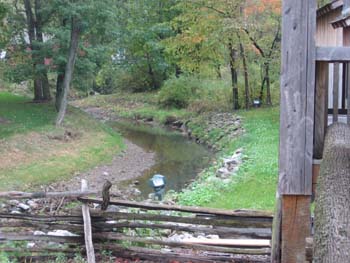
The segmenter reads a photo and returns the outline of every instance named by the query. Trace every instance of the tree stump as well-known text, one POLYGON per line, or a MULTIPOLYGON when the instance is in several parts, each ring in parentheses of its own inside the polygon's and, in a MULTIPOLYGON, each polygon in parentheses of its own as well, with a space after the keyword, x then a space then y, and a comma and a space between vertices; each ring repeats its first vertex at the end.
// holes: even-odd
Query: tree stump
POLYGON ((323 156, 323 160, 321 164, 320 173, 318 180, 316 196, 315 217, 314 254, 314 262, 341 263, 350 262, 350 126, 346 124, 336 123, 329 127, 326 137, 323 156))

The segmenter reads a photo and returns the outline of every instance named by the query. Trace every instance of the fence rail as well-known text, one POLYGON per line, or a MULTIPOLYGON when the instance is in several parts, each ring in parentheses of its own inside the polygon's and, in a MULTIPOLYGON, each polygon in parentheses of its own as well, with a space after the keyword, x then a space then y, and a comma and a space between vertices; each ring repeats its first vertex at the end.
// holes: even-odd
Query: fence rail
MULTIPOLYGON (((91 237, 93 242, 93 249, 98 253, 102 251, 109 251, 111 255, 129 258, 136 258, 161 262, 176 260, 180 262, 246 262, 247 258, 256 262, 265 262, 269 259, 272 221, 272 215, 268 212, 244 210, 231 211, 194 207, 176 206, 152 203, 113 200, 109 201, 107 204, 120 211, 102 211, 98 209, 89 208, 90 216, 91 237), (173 239, 174 234, 181 236, 183 238, 173 239), (217 235, 214 239, 208 238, 209 235, 217 235)), ((88 253, 84 242, 86 238, 86 222, 83 218, 82 210, 75 210, 66 215, 0 213, 0 240, 1 250, 14 257, 39 261, 57 254, 62 253, 70 257, 77 253, 88 253), (8 244, 14 241, 23 241, 30 242, 32 246, 24 245, 16 249, 8 244), (63 231, 66 235, 59 236, 55 230, 63 231), (52 247, 47 245, 48 241, 56 245, 52 247)), ((96 204, 101 205, 106 200, 95 198, 88 198, 81 191, 77 199, 86 207, 96 204)), ((12 191, 10 194, 0 193, 0 198, 9 199, 13 196, 25 196, 38 198, 36 194, 25 193, 14 195, 12 191)), ((53 195, 63 197, 72 197, 71 193, 67 192, 53 195)), ((46 198, 51 195, 47 193, 40 198, 46 198)), ((78 196, 75 192, 73 198, 78 196)))

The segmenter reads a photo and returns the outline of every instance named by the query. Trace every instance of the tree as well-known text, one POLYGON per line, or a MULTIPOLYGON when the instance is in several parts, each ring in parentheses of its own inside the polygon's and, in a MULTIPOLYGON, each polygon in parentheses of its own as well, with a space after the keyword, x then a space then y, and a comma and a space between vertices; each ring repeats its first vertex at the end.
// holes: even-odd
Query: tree
POLYGON ((270 66, 272 61, 275 61, 275 58, 279 59, 279 55, 277 47, 280 42, 281 25, 280 22, 280 1, 274 0, 255 1, 251 0, 252 1, 247 1, 247 5, 245 10, 246 24, 243 28, 249 39, 262 59, 262 67, 263 75, 259 98, 262 102, 263 98, 264 88, 266 84, 266 105, 272 105, 270 75, 270 66))
POLYGON ((195 1, 179 1, 176 7, 178 14, 170 23, 173 29, 176 33, 163 41, 168 60, 177 66, 176 68, 181 69, 182 72, 193 74, 199 74, 206 69, 211 68, 215 70, 218 76, 220 76, 219 68, 223 63, 223 59, 222 52, 224 45, 218 41, 220 33, 220 24, 218 23, 216 14, 211 14, 199 7, 195 1))
POLYGON ((107 60, 111 60, 112 53, 110 43, 114 39, 113 26, 116 21, 114 0, 88 1, 73 1, 65 0, 66 4, 62 6, 62 1, 57 0, 54 4, 56 7, 56 16, 52 24, 51 32, 53 32, 52 42, 52 46, 56 47, 54 54, 54 62, 57 66, 56 102, 56 107, 58 114, 56 121, 56 125, 61 125, 65 116, 69 91, 73 80, 91 74, 95 78, 98 70, 107 60), (79 74, 73 75, 76 65, 78 66, 79 74), (68 41, 67 39, 67 32, 71 33, 68 41))
POLYGON ((279 15, 280 3, 276 0, 267 0, 259 1, 249 0, 245 1, 219 0, 195 0, 193 1, 181 1, 178 5, 182 11, 175 21, 178 26, 178 34, 174 37, 168 40, 168 50, 172 51, 173 56, 184 69, 197 66, 204 63, 209 64, 219 65, 228 61, 231 75, 233 108, 236 109, 240 108, 239 102, 238 73, 240 68, 238 61, 242 61, 244 81, 244 102, 246 109, 250 105, 251 97, 249 78, 249 64, 260 63, 264 73, 261 82, 260 97, 261 99, 265 85, 267 92, 267 104, 272 105, 270 86, 270 66, 272 61, 276 61, 277 55, 276 51, 280 38, 279 15), (257 53, 262 59, 255 59, 257 53))
POLYGON ((2 2, 0 4, 0 48, 4 48, 8 42, 9 40, 9 32, 7 23, 7 19, 6 19, 9 13, 10 9, 8 3, 2 2))
POLYGON ((81 33, 81 23, 77 17, 73 16, 70 20, 71 20, 71 34, 69 52, 68 61, 66 65, 62 88, 60 95, 59 102, 59 110, 58 115, 56 121, 56 126, 60 126, 64 119, 66 112, 67 104, 67 100, 74 68, 77 54, 77 50, 79 42, 79 38, 81 33))
POLYGON ((51 97, 47 74, 47 65, 45 65, 45 49, 43 28, 48 21, 49 14, 45 15, 42 10, 47 3, 40 0, 25 0, 21 1, 8 1, 6 5, 10 8, 6 19, 7 33, 11 35, 10 39, 7 44, 8 50, 10 51, 12 59, 9 64, 10 68, 8 72, 11 79, 21 81, 27 79, 32 79, 34 87, 34 101, 38 102, 51 100, 51 97), (14 58, 23 58, 17 62, 14 58))
POLYGON ((238 71, 239 49, 240 51, 238 35, 242 33, 240 32, 241 16, 241 9, 242 5, 241 1, 217 0, 219 1, 209 0, 195 0, 190 2, 186 1, 182 1, 179 5, 182 11, 181 15, 175 20, 180 27, 178 35, 169 41, 172 53, 176 56, 182 68, 191 67, 195 67, 192 72, 202 64, 208 64, 217 68, 228 60, 231 76, 233 109, 239 109, 238 71))
POLYGON ((175 16, 176 10, 172 8, 177 0, 161 1, 163 0, 148 0, 146 1, 122 1, 118 2, 118 24, 117 22, 116 52, 114 64, 118 65, 117 69, 125 75, 129 76, 128 82, 136 82, 137 85, 130 83, 131 88, 134 87, 133 91, 140 91, 150 89, 158 89, 162 83, 168 76, 173 67, 165 58, 164 47, 160 42, 170 36, 174 33, 168 22, 175 16))

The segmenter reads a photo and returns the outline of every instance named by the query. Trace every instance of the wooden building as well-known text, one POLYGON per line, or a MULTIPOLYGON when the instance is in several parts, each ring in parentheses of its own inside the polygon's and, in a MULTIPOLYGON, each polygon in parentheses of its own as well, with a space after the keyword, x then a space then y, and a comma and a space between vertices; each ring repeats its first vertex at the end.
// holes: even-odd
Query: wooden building
POLYGON ((278 209, 275 216, 272 253, 272 262, 282 262, 286 263, 305 262, 305 254, 306 238, 310 236, 312 227, 311 216, 311 204, 322 156, 326 131, 329 124, 342 120, 350 123, 349 100, 349 89, 350 35, 350 0, 335 0, 317 10, 317 0, 282 0, 282 54, 281 87, 280 145, 279 162, 279 182, 277 198, 278 209))
MULTIPOLYGON (((343 16, 343 0, 335 0, 317 10, 316 39, 316 46, 321 47, 325 47, 329 46, 334 47, 348 46, 350 44, 350 40, 347 36, 349 31, 350 19, 349 15, 345 14, 343 16)), ((345 69, 345 65, 343 68, 343 63, 328 63, 328 99, 327 101, 328 113, 332 114, 337 107, 336 116, 336 121, 338 121, 338 113, 343 115, 347 113, 347 103, 346 99, 347 95, 347 91, 345 85, 345 78, 346 74, 345 69)), ((328 123, 332 123, 333 119, 330 117, 328 123)), ((345 121, 345 118, 339 118, 339 121, 345 121)))

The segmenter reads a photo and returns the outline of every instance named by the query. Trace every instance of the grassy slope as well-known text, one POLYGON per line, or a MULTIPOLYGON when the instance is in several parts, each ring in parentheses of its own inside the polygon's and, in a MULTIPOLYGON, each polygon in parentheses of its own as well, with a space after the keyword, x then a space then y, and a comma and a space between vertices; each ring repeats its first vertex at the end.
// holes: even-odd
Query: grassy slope
POLYGON ((274 206, 276 189, 278 177, 278 159, 279 125, 279 108, 273 108, 271 109, 261 109, 256 111, 242 112, 243 122, 246 133, 235 141, 229 148, 234 149, 242 147, 247 158, 244 162, 232 183, 228 186, 226 191, 222 192, 216 200, 212 200, 208 205, 214 207, 233 209, 248 208, 273 210, 274 206))
POLYGON ((229 184, 225 184, 220 180, 215 177, 216 170, 220 167, 220 164, 215 164, 204 172, 197 182, 192 185, 189 191, 185 191, 179 195, 179 200, 181 204, 206 206, 218 208, 233 209, 255 209, 274 210, 275 195, 277 182, 278 164, 279 109, 275 108, 271 108, 238 112, 242 119, 245 132, 242 136, 231 142, 225 151, 227 155, 232 154, 237 148, 243 148, 244 157, 244 161, 238 172, 233 178, 229 184))
POLYGON ((120 136, 107 127, 103 126, 81 111, 71 108, 70 107, 66 118, 64 128, 57 129, 53 126, 56 115, 52 104, 33 104, 26 98, 12 95, 8 93, 0 93, 0 177, 1 183, 0 190, 31 188, 54 181, 67 179, 77 172, 82 171, 101 163, 110 161, 115 154, 121 150, 122 141, 120 136), (73 136, 68 138, 64 135, 68 130, 73 136))

